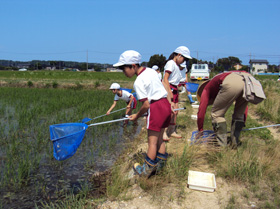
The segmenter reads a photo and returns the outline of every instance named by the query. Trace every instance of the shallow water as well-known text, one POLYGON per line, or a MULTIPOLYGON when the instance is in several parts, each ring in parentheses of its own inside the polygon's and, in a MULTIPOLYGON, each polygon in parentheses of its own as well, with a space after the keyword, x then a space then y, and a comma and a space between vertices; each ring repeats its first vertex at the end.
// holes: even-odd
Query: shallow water
MULTIPOLYGON (((77 192, 82 188, 92 189, 92 185, 87 181, 93 174, 105 171, 112 166, 120 154, 125 148, 127 143, 133 140, 140 132, 145 121, 140 121, 136 127, 131 124, 124 128, 122 125, 123 122, 119 122, 117 126, 109 127, 104 133, 100 133, 97 131, 98 127, 89 127, 83 140, 75 155, 64 161, 56 161, 54 158, 50 160, 46 157, 41 160, 38 170, 32 176, 28 183, 28 185, 21 188, 11 189, 8 191, 0 191, 0 196, 2 196, 2 208, 35 208, 35 205, 40 206, 42 202, 53 202, 68 194, 77 192)), ((52 147, 49 148, 52 152, 52 147)))

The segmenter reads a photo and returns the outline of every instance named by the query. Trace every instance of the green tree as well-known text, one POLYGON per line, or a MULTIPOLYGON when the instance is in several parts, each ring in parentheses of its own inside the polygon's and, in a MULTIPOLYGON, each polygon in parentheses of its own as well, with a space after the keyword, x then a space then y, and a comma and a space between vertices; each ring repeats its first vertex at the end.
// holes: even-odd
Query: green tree
POLYGON ((164 66, 166 62, 166 57, 161 54, 162 55, 156 54, 152 56, 151 56, 149 61, 148 63, 148 67, 152 67, 153 65, 157 65, 161 70, 162 72, 164 67, 164 66))
POLYGON ((238 63, 240 63, 241 65, 242 62, 239 58, 231 56, 227 57, 229 58, 222 58, 218 59, 216 64, 215 71, 220 71, 222 69, 221 66, 223 67, 224 70, 230 70, 234 69, 233 66, 238 63))

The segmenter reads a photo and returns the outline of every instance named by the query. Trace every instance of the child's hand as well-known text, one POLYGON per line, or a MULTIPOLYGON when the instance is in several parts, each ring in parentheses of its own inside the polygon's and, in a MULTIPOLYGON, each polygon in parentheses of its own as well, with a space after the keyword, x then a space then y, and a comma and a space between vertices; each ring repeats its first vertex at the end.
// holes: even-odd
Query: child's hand
POLYGON ((200 139, 203 135, 203 131, 199 131, 196 136, 195 138, 196 140, 200 139))
POLYGON ((105 114, 108 115, 110 114, 110 111, 109 111, 105 114))
POLYGON ((137 120, 137 115, 135 114, 133 114, 127 117, 130 119, 128 120, 133 121, 137 120))
POLYGON ((175 103, 173 102, 171 102, 171 109, 173 113, 176 113, 173 111, 175 108, 175 103))
POLYGON ((129 105, 125 108, 130 109, 130 105, 129 105))

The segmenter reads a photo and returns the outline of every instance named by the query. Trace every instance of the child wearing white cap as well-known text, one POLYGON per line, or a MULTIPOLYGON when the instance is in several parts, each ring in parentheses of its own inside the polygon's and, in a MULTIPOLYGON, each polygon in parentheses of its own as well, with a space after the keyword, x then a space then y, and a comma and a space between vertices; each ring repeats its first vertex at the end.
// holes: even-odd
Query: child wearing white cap
POLYGON ((140 66, 141 59, 141 55, 137 52, 133 50, 128 50, 121 54, 118 63, 114 64, 114 67, 117 67, 122 70, 127 77, 132 78, 136 73, 137 77, 134 84, 134 89, 136 92, 138 100, 142 102, 142 105, 138 112, 129 116, 130 120, 135 121, 145 113, 148 112, 147 120, 148 140, 148 149, 144 164, 135 163, 133 167, 136 173, 140 175, 148 178, 154 173, 160 169, 164 166, 168 155, 165 149, 165 144, 162 139, 164 128, 168 127, 171 117, 171 106, 167 98, 167 92, 159 79, 158 80, 157 73, 153 69, 140 66))
POLYGON ((157 65, 153 65, 152 68, 153 69, 158 73, 158 78, 159 76, 160 81, 162 81, 162 75, 160 71, 160 69, 157 65))
MULTIPOLYGON (((163 84, 171 96, 171 105, 173 109, 177 109, 178 107, 179 97, 178 86, 182 78, 179 67, 185 60, 186 62, 193 57, 190 56, 190 52, 188 48, 184 46, 179 46, 181 47, 176 48, 167 61, 166 66, 165 64, 164 71, 163 84)), ((176 121, 178 112, 177 110, 176 112, 172 113, 171 122, 168 128, 164 133, 163 140, 168 141, 170 136, 173 137, 177 138, 181 138, 181 136, 175 132, 176 121)))
POLYGON ((187 92, 188 96, 188 98, 191 104, 196 102, 194 100, 193 102, 192 96, 190 92, 186 90, 186 84, 188 81, 188 79, 187 72, 188 74, 187 63, 185 62, 183 63, 179 66, 182 77, 182 79, 180 81, 179 86, 182 86, 182 91, 179 93, 183 93, 187 92))
POLYGON ((136 109, 137 101, 135 97, 130 93, 128 91, 122 90, 120 89, 120 85, 117 83, 113 83, 110 87, 109 89, 115 94, 114 101, 112 105, 107 112, 106 115, 109 115, 112 110, 113 110, 116 105, 118 100, 120 99, 125 101, 127 103, 126 116, 131 115, 133 109, 136 109))

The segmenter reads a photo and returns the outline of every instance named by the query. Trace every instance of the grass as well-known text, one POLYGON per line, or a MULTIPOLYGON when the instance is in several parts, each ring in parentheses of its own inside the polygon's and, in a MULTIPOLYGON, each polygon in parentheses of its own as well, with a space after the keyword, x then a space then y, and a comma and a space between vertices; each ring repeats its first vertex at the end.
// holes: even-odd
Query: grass
MULTIPOLYGON (((180 193, 164 194, 158 192, 172 184, 179 188, 183 181, 186 185, 188 170, 192 168, 201 168, 205 169, 205 164, 208 164, 215 172, 216 176, 224 179, 229 182, 238 182, 246 186, 241 195, 237 193, 230 196, 227 203, 226 208, 235 208, 242 207, 242 202, 238 199, 242 196, 244 201, 249 205, 257 199, 256 203, 257 207, 264 208, 278 208, 280 203, 280 191, 279 187, 280 171, 280 155, 279 151, 280 145, 279 139, 274 139, 272 135, 268 129, 259 129, 251 131, 243 131, 241 135, 242 145, 238 150, 209 148, 202 145, 192 146, 187 145, 187 143, 178 141, 178 146, 175 145, 175 150, 173 149, 165 167, 162 173, 153 177, 150 180, 140 179, 138 183, 143 190, 149 193, 159 201, 165 196, 172 202, 180 196, 184 197, 187 195, 182 189, 180 193)), ((266 122, 278 122, 278 118, 279 106, 280 97, 279 94, 279 83, 274 80, 265 78, 261 80, 263 84, 267 99, 259 105, 253 105, 249 104, 249 113, 256 112, 259 117, 266 122)), ((189 122, 191 113, 188 105, 185 117, 178 117, 177 123, 179 126, 179 130, 183 130, 183 134, 191 130, 195 129, 195 124, 189 122)), ((255 119, 248 117, 246 124, 246 128, 262 126, 255 119)), ((210 108, 208 108, 205 120, 205 129, 212 130, 210 114, 209 115, 210 108)), ((233 110, 232 106, 226 114, 228 125, 228 129, 230 129, 231 117, 233 110)), ((143 153, 138 157, 137 162, 143 157, 143 153)), ((172 148, 168 144, 167 149, 172 148)), ((130 186, 126 185, 128 190, 130 186)))
POLYGON ((123 73, 119 72, 86 72, 48 71, 27 71, 23 72, 13 71, 0 71, 1 86, 25 87, 48 88, 68 88, 79 87, 83 86, 83 88, 107 88, 112 82, 117 82, 123 87, 131 88, 136 76, 131 79, 125 77, 123 73))

